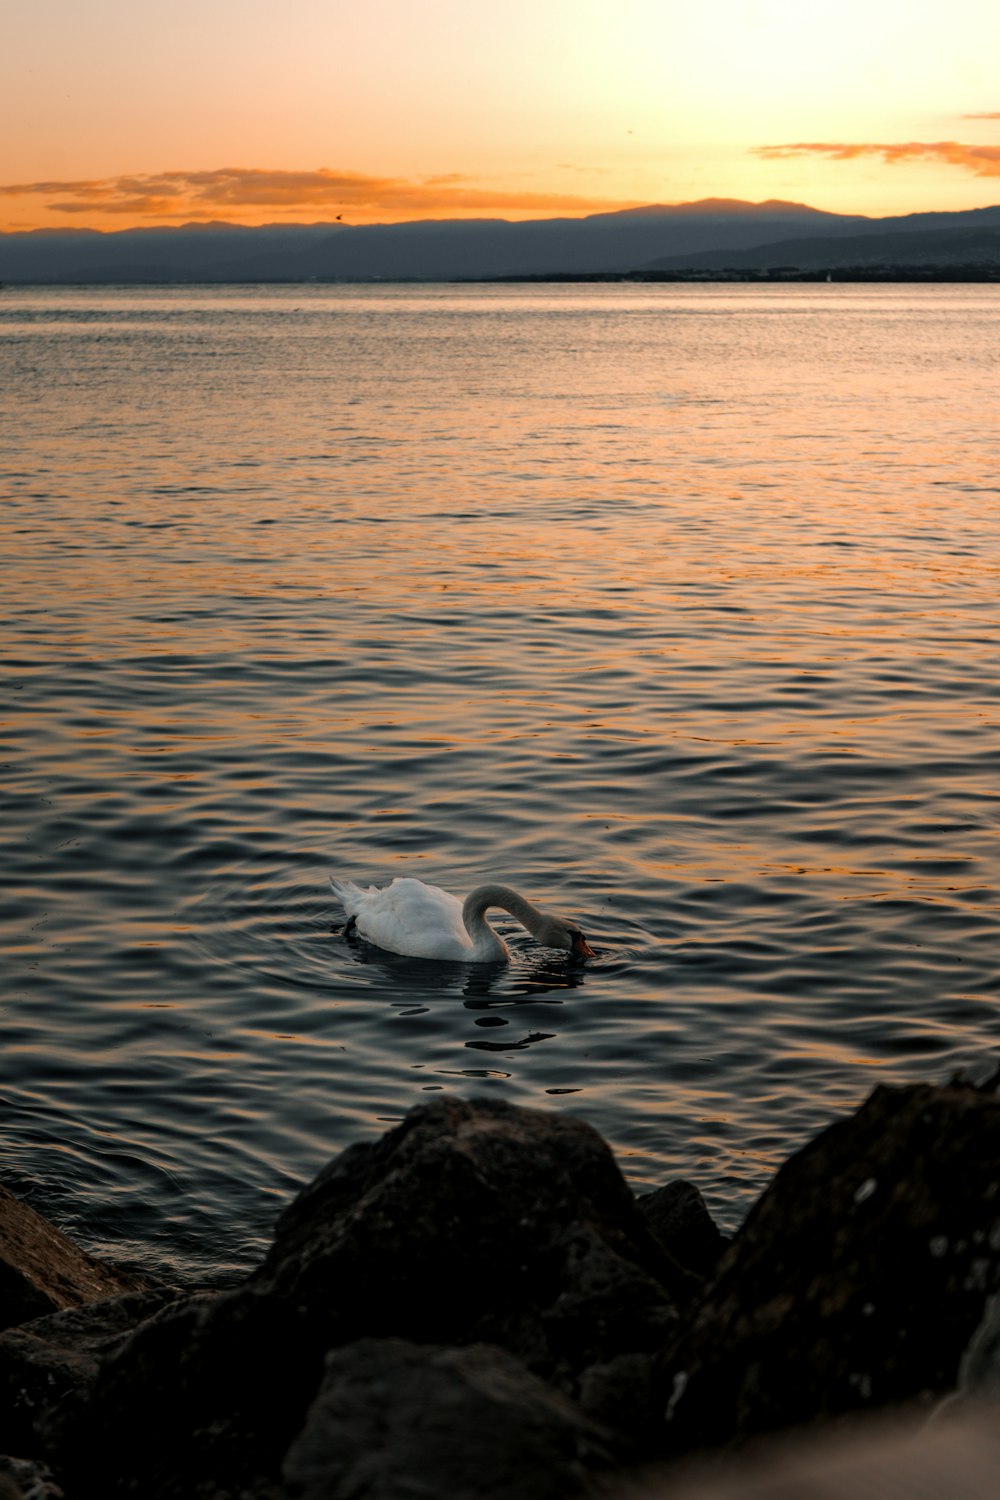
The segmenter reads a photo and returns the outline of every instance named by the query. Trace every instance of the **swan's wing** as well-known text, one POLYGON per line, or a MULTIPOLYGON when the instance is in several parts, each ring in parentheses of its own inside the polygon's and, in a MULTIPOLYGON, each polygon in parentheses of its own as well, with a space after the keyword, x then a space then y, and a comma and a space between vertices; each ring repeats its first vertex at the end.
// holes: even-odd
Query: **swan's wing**
POLYGON ((462 903, 448 892, 415 879, 404 877, 394 879, 390 886, 361 899, 356 916, 356 929, 363 937, 389 951, 410 956, 442 959, 467 957, 472 945, 462 919, 462 903))
POLYGON ((384 893, 392 917, 394 942, 390 945, 393 951, 419 957, 438 958, 464 955, 472 946, 462 918, 462 904, 457 898, 440 888, 412 878, 395 878, 384 893))

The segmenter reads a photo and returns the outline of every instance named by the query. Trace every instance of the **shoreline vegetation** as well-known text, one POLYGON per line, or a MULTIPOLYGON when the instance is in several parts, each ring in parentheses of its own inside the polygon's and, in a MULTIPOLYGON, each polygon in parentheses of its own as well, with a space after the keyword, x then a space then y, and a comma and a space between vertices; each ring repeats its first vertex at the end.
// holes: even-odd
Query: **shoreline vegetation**
POLYGON ((0 1495, 73 1500, 138 1495, 173 1500, 392 1500, 424 1495, 460 1500, 548 1500, 633 1494, 677 1497, 710 1459, 709 1495, 740 1496, 746 1445, 803 1428, 824 1496, 886 1493, 886 1478, 923 1477, 937 1465, 953 1477, 953 1494, 983 1494, 954 1470, 994 1452, 991 1429, 967 1425, 1000 1381, 1000 1074, 982 1081, 878 1088, 854 1114, 831 1125, 785 1162, 730 1242, 715 1227, 694 1184, 677 1181, 634 1199, 602 1137, 582 1120, 487 1099, 443 1097, 414 1109, 381 1139, 348 1147, 280 1215, 269 1254, 247 1278, 226 1290, 166 1286, 125 1275, 87 1255, 18 1198, 0 1195, 0 1495), (869 1455, 864 1427, 837 1488, 823 1445, 848 1419, 908 1412, 906 1443, 869 1455))

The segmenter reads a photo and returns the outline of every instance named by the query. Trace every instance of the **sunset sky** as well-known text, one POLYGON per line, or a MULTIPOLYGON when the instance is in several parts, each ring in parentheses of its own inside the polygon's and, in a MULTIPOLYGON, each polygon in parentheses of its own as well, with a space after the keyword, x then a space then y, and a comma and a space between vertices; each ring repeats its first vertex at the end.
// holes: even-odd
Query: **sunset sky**
POLYGON ((803 0, 382 0, 27 0, 4 6, 0 72, 0 228, 111 227, 198 221, 363 223, 427 217, 546 217, 716 196, 803 201, 822 209, 879 215, 1000 203, 1000 4, 995 0, 838 0, 829 7, 803 0))

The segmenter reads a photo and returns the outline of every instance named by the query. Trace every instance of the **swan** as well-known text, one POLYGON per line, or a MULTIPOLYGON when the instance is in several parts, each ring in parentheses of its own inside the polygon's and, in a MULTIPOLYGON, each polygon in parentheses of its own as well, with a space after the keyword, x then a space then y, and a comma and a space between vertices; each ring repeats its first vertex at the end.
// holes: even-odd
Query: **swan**
POLYGON ((486 920, 485 911, 494 906, 509 912, 545 946, 570 950, 580 957, 595 956, 578 924, 543 912, 512 888, 498 884, 478 885, 463 901, 440 888, 410 877, 394 878, 388 887, 362 889, 350 881, 330 878, 330 885, 342 903, 348 920, 345 932, 353 931, 384 950, 400 955, 457 962, 508 962, 511 956, 507 945, 486 920))

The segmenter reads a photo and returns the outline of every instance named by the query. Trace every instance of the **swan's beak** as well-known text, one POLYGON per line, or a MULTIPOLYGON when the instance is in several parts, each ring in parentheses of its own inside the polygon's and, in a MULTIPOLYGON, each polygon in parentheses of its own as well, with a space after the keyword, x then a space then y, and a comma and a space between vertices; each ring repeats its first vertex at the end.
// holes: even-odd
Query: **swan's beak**
POLYGON ((594 950, 590 947, 582 933, 577 933, 573 935, 572 944, 572 951, 577 955, 581 957, 591 957, 595 956, 594 950))

